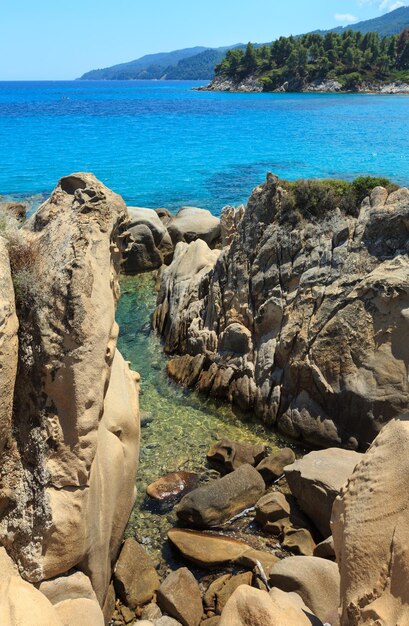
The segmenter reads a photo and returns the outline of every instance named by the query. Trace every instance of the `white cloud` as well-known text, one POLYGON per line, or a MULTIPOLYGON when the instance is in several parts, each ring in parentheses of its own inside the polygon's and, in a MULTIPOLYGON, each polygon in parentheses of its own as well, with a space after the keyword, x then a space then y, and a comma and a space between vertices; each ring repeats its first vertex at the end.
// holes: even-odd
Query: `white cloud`
POLYGON ((347 13, 345 14, 335 14, 335 19, 341 23, 350 24, 354 23, 358 21, 358 18, 351 14, 347 13))
POLYGON ((361 6, 370 5, 377 5, 379 10, 386 12, 392 11, 403 6, 405 6, 405 2, 401 0, 357 0, 361 6))

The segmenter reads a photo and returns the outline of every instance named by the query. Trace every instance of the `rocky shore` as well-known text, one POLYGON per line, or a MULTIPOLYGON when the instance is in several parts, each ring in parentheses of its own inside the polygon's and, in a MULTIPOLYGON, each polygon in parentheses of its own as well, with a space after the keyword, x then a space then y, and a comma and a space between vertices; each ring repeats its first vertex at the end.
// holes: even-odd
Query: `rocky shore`
MULTIPOLYGON (((397 81, 392 83, 370 82, 364 82, 352 90, 345 91, 339 81, 330 79, 323 79, 308 83, 303 82, 299 80, 287 81, 274 90, 275 93, 288 92, 317 93, 357 93, 380 94, 409 94, 409 84, 401 81, 397 81)), ((210 84, 197 88, 201 91, 244 92, 248 93, 255 92, 263 92, 264 88, 263 83, 255 77, 248 77, 243 80, 235 81, 223 76, 216 76, 210 84)))
POLYGON ((24 206, 0 206, 0 266, 2 289, 0 315, 0 623, 10 626, 125 626, 355 626, 374 624, 385 626, 409 623, 409 602, 405 574, 409 563, 406 501, 408 428, 409 190, 375 187, 359 206, 295 202, 288 188, 272 175, 253 192, 246 207, 225 207, 220 220, 200 208, 184 207, 174 216, 164 209, 126 208, 124 201, 90 174, 78 173, 62 178, 48 200, 24 223, 24 206), (266 444, 222 438, 207 450, 206 461, 212 472, 205 480, 181 467, 147 485, 147 500, 174 511, 177 521, 169 528, 164 552, 175 557, 159 564, 134 537, 122 538, 134 502, 140 438, 139 375, 129 369, 117 347, 118 326, 115 317, 121 268, 129 274, 158 270, 158 301, 152 324, 163 336, 169 374, 179 382, 233 403, 297 440, 326 448, 296 455, 293 444, 273 451, 266 444))
POLYGON ((163 335, 165 351, 171 356, 167 371, 177 380, 212 396, 223 398, 252 413, 290 437, 315 445, 365 450, 387 421, 409 410, 409 391, 407 373, 409 358, 406 350, 396 348, 405 344, 408 328, 409 283, 408 238, 409 192, 405 187, 390 193, 379 186, 357 207, 309 208, 308 197, 298 205, 274 175, 268 175, 267 182, 254 190, 246 207, 226 208, 221 216, 222 250, 210 250, 203 240, 178 244, 172 264, 162 271, 154 327, 163 335))

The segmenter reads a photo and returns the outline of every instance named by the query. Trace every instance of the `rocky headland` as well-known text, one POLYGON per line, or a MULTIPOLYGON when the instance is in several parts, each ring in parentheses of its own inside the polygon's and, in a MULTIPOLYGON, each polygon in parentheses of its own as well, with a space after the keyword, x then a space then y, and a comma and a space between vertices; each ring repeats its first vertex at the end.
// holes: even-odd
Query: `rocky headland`
POLYGON ((364 81, 352 88, 345 89, 341 82, 335 79, 319 79, 308 82, 298 79, 286 80, 281 84, 273 89, 266 90, 263 83, 256 75, 237 80, 223 76, 217 76, 208 84, 194 89, 201 91, 232 92, 257 93, 267 91, 274 93, 359 93, 392 95, 395 94, 409 94, 409 83, 402 81, 385 82, 377 81, 364 81))
POLYGON ((287 183, 272 175, 253 192, 246 207, 225 207, 220 220, 200 208, 184 207, 174 216, 164 209, 126 208, 124 201, 90 174, 78 173, 62 178, 49 198, 26 222, 21 206, 0 206, 0 263, 2 282, 0 313, 0 623, 9 626, 125 626, 317 626, 404 625, 409 623, 409 603, 405 573, 408 567, 406 446, 408 437, 409 190, 377 185, 363 198, 342 181, 287 183), (157 271, 158 298, 152 325, 162 334, 170 375, 179 382, 230 403, 288 436, 287 444, 274 449, 263 443, 224 438, 213 441, 204 458, 211 472, 205 479, 181 468, 146 485, 147 501, 173 513, 161 564, 132 536, 122 539, 134 501, 139 451, 139 376, 128 367, 117 347, 118 325, 115 318, 121 268, 128 274, 157 271), (303 451, 294 441, 325 449, 303 451))
POLYGON ((269 175, 266 183, 253 191, 246 208, 225 208, 221 219, 222 237, 225 244, 221 250, 210 250, 205 242, 178 243, 172 264, 162 272, 154 325, 163 336, 165 349, 171 357, 167 368, 172 377, 205 393, 231 401, 243 410, 250 411, 288 436, 316 445, 365 450, 386 422, 409 410, 408 370, 409 354, 405 346, 408 329, 409 284, 408 237, 409 192, 405 187, 389 193, 385 188, 376 187, 358 208, 351 204, 341 209, 337 206, 309 205, 308 190, 305 202, 297 203, 290 191, 281 186, 277 177, 269 175))

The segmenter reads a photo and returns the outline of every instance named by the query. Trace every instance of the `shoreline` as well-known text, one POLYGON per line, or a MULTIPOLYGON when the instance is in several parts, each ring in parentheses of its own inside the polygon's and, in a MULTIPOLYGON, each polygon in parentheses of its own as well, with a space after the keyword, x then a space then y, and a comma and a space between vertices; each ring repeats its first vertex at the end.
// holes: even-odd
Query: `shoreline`
POLYGON ((372 95, 409 95, 409 84, 399 81, 388 83, 372 83, 368 82, 362 83, 361 87, 354 90, 344 90, 339 82, 335 80, 319 80, 306 84, 302 89, 298 83, 287 81, 275 90, 265 90, 263 85, 255 76, 251 76, 239 82, 221 77, 216 77, 207 85, 191 88, 195 91, 234 93, 282 93, 286 94, 291 93, 309 93, 351 95, 353 94, 372 95))

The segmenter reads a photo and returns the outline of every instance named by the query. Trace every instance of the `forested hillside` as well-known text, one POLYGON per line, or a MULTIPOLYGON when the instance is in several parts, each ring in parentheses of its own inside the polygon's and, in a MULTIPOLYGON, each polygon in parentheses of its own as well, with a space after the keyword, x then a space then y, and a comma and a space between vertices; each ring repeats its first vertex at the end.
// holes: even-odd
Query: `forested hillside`
POLYGON ((382 38, 376 33, 363 34, 349 30, 341 34, 330 32, 324 36, 319 34, 310 34, 299 37, 281 37, 270 45, 266 45, 256 48, 249 42, 245 51, 239 49, 229 50, 224 59, 216 68, 216 76, 222 76, 238 82, 252 76, 257 77, 262 83, 266 91, 274 90, 287 81, 300 84, 320 80, 337 80, 345 90, 355 90, 362 82, 381 81, 409 81, 409 29, 404 29, 401 34, 382 38))

